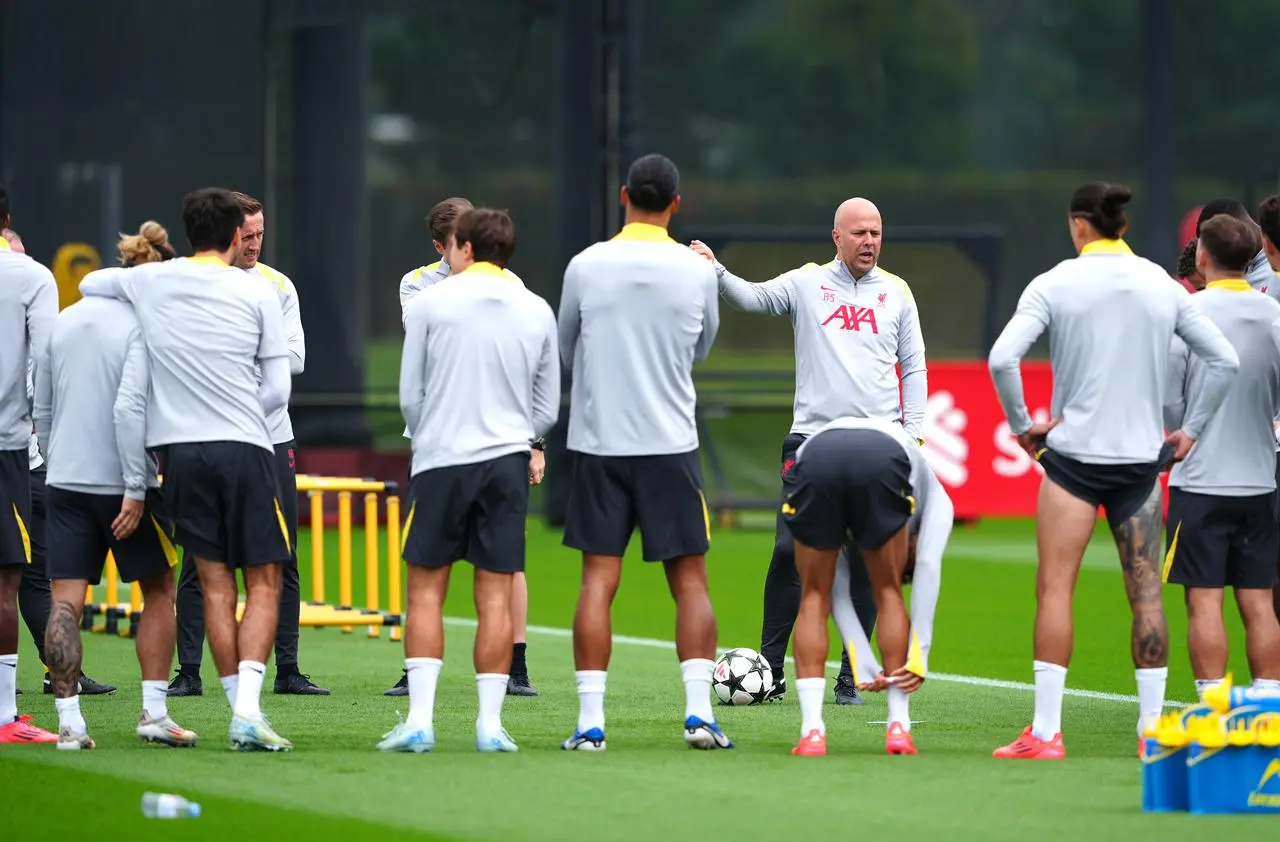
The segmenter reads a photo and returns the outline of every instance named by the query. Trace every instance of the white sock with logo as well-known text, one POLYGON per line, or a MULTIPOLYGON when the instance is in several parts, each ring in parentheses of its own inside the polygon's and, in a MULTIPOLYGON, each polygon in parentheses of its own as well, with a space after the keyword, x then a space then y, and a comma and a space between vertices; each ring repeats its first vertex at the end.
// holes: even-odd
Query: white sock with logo
POLYGON ((410 699, 410 709, 405 723, 415 730, 431 730, 433 726, 433 711, 438 679, 443 663, 441 659, 431 658, 406 658, 405 663, 410 699))
POLYGON ((1033 662, 1035 689, 1035 713, 1032 725, 1032 734, 1040 740, 1051 740, 1061 732, 1061 715, 1067 667, 1037 660, 1033 662))
POLYGON ((261 716, 260 697, 265 675, 265 664, 257 661, 241 660, 239 664, 238 685, 234 709, 235 715, 245 719, 255 720, 261 716))
POLYGON ((577 689, 580 702, 580 711, 577 728, 578 732, 585 733, 594 727, 603 730, 605 726, 604 699, 606 689, 607 671, 579 670, 576 674, 577 689))
POLYGON ((689 659, 679 663, 686 692, 686 718, 695 717, 707 723, 715 723, 715 718, 710 700, 714 666, 714 661, 707 659, 689 659))
POLYGON ((228 703, 234 713, 238 691, 239 675, 234 673, 233 674, 220 677, 220 682, 223 688, 228 703))
POLYGON ((167 717, 167 686, 165 681, 151 681, 143 680, 142 688, 143 709, 149 718, 157 720, 167 717))

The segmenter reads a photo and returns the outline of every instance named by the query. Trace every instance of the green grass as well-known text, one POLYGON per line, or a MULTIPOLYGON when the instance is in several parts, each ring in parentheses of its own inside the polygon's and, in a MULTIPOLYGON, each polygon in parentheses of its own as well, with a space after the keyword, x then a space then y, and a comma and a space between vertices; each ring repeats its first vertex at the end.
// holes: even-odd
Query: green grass
MULTIPOLYGON (((85 666, 92 676, 121 685, 116 697, 83 699, 82 707, 100 748, 89 753, 57 753, 47 746, 4 747, 0 760, 13 839, 94 827, 134 839, 274 838, 289 830, 315 838, 529 840, 669 838, 698 840, 715 833, 748 833, 766 838, 891 832, 906 838, 1025 839, 1033 826, 1069 838, 1200 838, 1204 832, 1259 832, 1260 822, 1243 816, 1210 820, 1141 814, 1132 703, 1069 696, 1063 716, 1070 760, 1059 764, 1000 763, 988 755, 1030 720, 1032 695, 1024 689, 958 682, 953 676, 1029 682, 1035 545, 1030 523, 1009 520, 956 529, 947 556, 931 667, 938 673, 913 700, 918 758, 883 757, 883 698, 872 698, 865 707, 825 707, 831 755, 822 760, 799 760, 787 754, 800 729, 796 700, 759 708, 716 708, 738 750, 704 755, 684 750, 678 726, 684 701, 673 650, 653 642, 672 637, 673 610, 659 569, 629 559, 614 616, 617 643, 608 681, 609 751, 599 756, 566 755, 556 748, 576 719, 570 626, 580 566, 553 531, 531 522, 528 572, 531 591, 529 663, 540 698, 508 700, 504 717, 522 752, 509 756, 477 756, 472 745, 475 712, 468 570, 461 565, 449 598, 445 667, 437 703, 437 751, 425 756, 381 756, 372 746, 407 703, 380 695, 399 675, 402 653, 397 645, 331 629, 303 629, 301 666, 335 694, 328 698, 265 696, 264 708, 297 749, 287 756, 241 755, 225 750, 226 705, 207 657, 204 698, 172 700, 174 716, 203 735, 203 745, 189 752, 143 749, 131 737, 140 695, 130 641, 88 635, 85 666), (197 821, 162 824, 141 819, 138 800, 146 789, 180 792, 205 804, 197 821)), ((1134 693, 1123 585, 1109 540, 1100 532, 1085 560, 1076 599, 1076 647, 1068 687, 1125 694, 1134 693)), ((722 646, 758 646, 761 592, 772 536, 756 530, 720 530, 714 536, 709 572, 722 646)), ((1185 654, 1185 615, 1177 590, 1166 594, 1173 642, 1169 698, 1186 701, 1194 695, 1185 654)), ((40 665, 25 641, 20 669, 22 708, 48 726, 57 722, 51 699, 37 693, 40 665)), ((363 544, 356 532, 355 600, 363 598, 363 544)), ((333 530, 329 530, 329 594, 337 594, 333 530)), ((1248 674, 1239 652, 1231 665, 1239 677, 1248 674)), ((1234 642, 1241 638, 1235 618, 1228 625, 1234 642)))

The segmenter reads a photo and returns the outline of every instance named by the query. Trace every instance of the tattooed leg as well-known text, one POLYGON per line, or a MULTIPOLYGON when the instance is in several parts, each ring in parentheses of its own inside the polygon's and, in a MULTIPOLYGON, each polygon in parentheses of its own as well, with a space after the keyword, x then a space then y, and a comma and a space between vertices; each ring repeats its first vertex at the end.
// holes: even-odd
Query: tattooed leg
POLYGON ((45 634, 45 647, 52 688, 56 698, 63 699, 77 695, 79 678, 83 652, 80 631, 80 622, 87 582, 82 580, 55 580, 52 585, 52 608, 45 634))
POLYGON ((1133 662, 1138 669, 1167 667, 1168 649, 1168 632, 1162 599, 1161 562, 1162 488, 1156 483, 1147 499, 1135 514, 1123 522, 1111 524, 1124 576, 1126 591, 1133 615, 1131 638, 1133 662))

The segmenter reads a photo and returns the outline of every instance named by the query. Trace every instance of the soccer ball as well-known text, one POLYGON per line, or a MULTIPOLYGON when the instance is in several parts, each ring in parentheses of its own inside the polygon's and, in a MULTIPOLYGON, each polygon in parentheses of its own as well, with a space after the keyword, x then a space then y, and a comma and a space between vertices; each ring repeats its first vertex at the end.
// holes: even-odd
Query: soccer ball
POLYGON ((748 648, 740 647, 726 651, 716 662, 713 673, 713 690, 720 703, 728 705, 752 705, 762 703, 774 684, 771 667, 758 653, 748 648))

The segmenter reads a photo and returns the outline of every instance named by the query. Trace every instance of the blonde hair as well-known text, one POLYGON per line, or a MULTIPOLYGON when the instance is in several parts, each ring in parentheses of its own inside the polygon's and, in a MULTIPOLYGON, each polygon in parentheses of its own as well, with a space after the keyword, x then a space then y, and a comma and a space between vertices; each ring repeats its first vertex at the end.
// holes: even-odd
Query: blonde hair
POLYGON ((136 235, 122 235, 117 247, 119 258, 122 265, 131 266, 171 259, 175 253, 169 241, 167 230, 156 221, 148 220, 141 225, 136 235))

